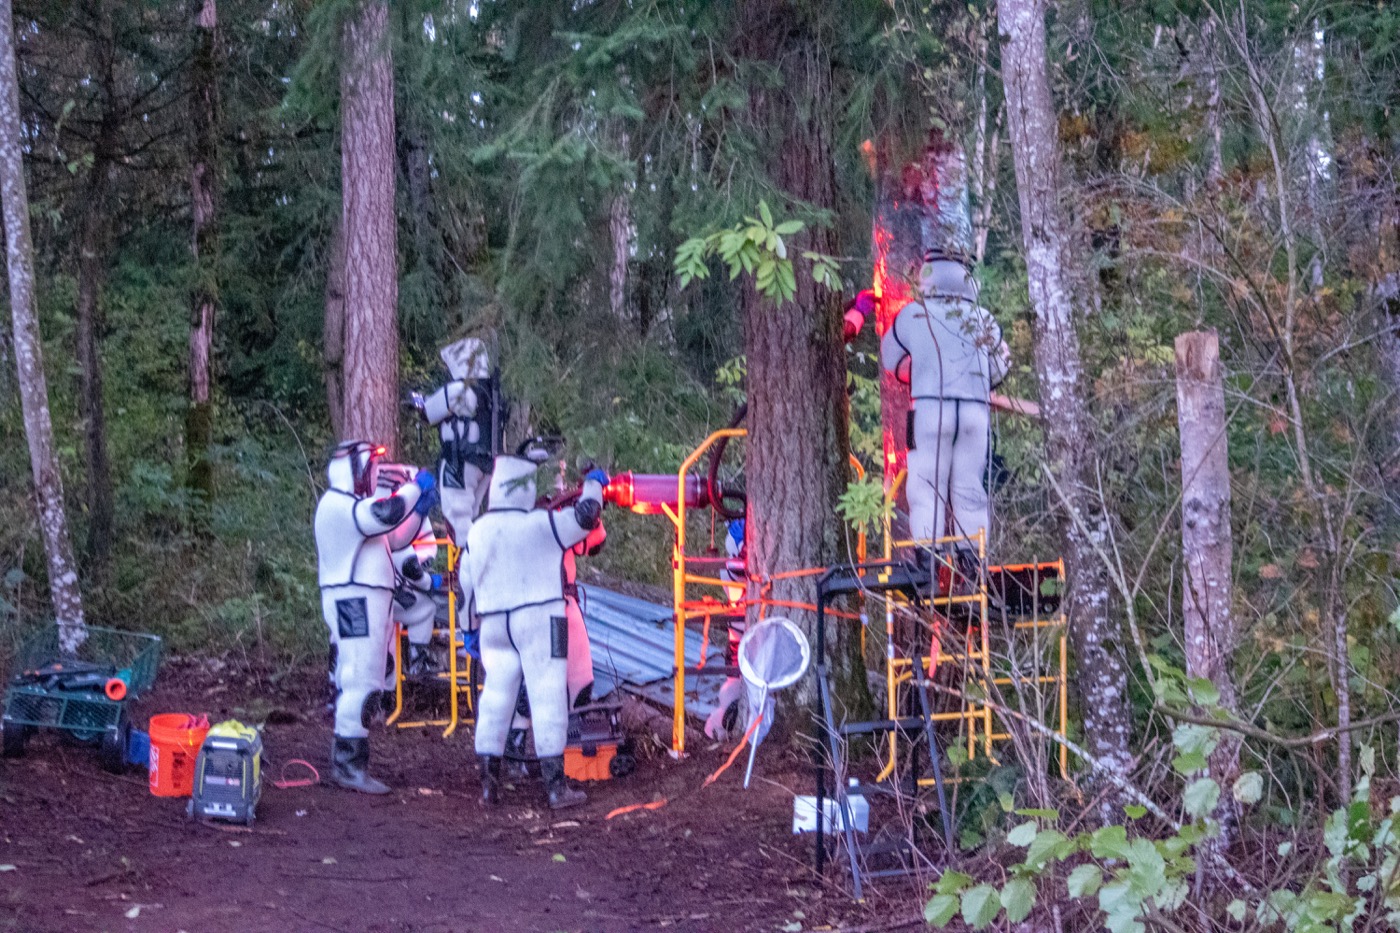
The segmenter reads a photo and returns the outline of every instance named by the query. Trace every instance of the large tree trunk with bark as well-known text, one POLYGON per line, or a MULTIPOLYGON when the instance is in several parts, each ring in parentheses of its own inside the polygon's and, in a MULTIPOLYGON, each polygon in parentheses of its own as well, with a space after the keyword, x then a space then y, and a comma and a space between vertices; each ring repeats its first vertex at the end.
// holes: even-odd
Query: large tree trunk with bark
POLYGON ((71 649, 85 637, 85 619, 65 514, 62 482, 54 447, 35 298, 34 263, 25 177, 13 17, 10 0, 0 0, 0 196, 2 200, 18 382, 34 481, 38 521, 45 546, 53 608, 62 643, 71 649))
POLYGON ((1089 409, 1071 303, 1059 185, 1060 159, 1056 120, 1048 79, 1044 0, 1001 0, 998 6, 1008 130, 1016 174, 1030 297, 1035 314, 1035 359, 1045 435, 1048 478, 1056 490, 1063 554, 1066 564, 1070 632, 1087 749, 1101 767, 1123 774, 1130 765, 1127 678, 1119 624, 1111 613, 1109 571, 1104 559, 1110 543, 1104 505, 1098 493, 1094 467, 1097 433, 1089 409))
POLYGON ((345 318, 343 364, 344 387, 342 439, 364 439, 387 446, 391 458, 396 455, 398 414, 397 239, 395 208, 395 120, 392 64, 386 0, 364 0, 345 26, 341 83, 343 224, 345 240, 345 318))
MULTIPOLYGON (((611 248, 611 260, 609 266, 609 307, 614 318, 623 323, 628 322, 628 283, 632 241, 631 197, 627 183, 623 182, 611 200, 609 207, 609 228, 611 248)), ((630 138, 625 128, 618 127, 613 134, 617 139, 620 150, 626 154, 630 148, 630 138)))
MULTIPOLYGON (((1221 707, 1234 712, 1238 706, 1231 661, 1235 640, 1232 607, 1232 570, 1231 492, 1225 410, 1218 338, 1214 331, 1183 333, 1175 341, 1178 418, 1181 451, 1183 602, 1186 671, 1188 678, 1205 678, 1215 686, 1221 707)), ((1226 732, 1209 760, 1209 776, 1228 790, 1239 772, 1239 735, 1226 732)), ((1218 854, 1228 848, 1236 830, 1237 815, 1231 793, 1222 793, 1215 814, 1223 832, 1209 842, 1218 854)))
POLYGON ((118 112, 114 64, 116 38, 110 8, 104 4, 97 9, 99 35, 95 37, 93 71, 102 94, 101 116, 92 150, 92 164, 83 190, 77 245, 77 280, 75 336, 79 373, 78 405, 84 436, 88 522, 85 550, 89 575, 100 580, 105 577, 112 547, 114 514, 112 474, 106 434, 101 347, 104 325, 102 295, 108 276, 112 205, 108 202, 117 144, 118 112))
POLYGON ((329 416, 334 435, 338 438, 345 438, 344 385, 344 338, 346 311, 345 239, 343 223, 337 222, 333 233, 328 263, 323 332, 323 370, 329 416))
POLYGON ((219 115, 218 82, 218 37, 216 0, 202 0, 196 20, 198 34, 192 66, 192 90, 191 113, 193 131, 191 176, 192 246, 197 278, 192 304, 189 369, 190 397, 186 420, 186 450, 190 488, 199 493, 206 505, 213 496, 213 471, 209 456, 213 427, 213 410, 211 396, 211 367, 213 336, 219 292, 217 211, 219 195, 217 138, 219 115))
MULTIPOLYGON (((796 299, 778 307, 749 286, 744 288, 743 307, 749 408, 746 477, 749 512, 747 538, 749 570, 759 586, 772 583, 766 596, 781 603, 813 603, 813 578, 771 579, 777 574, 830 564, 843 558, 835 505, 848 476, 848 412, 839 297, 813 282, 809 264, 799 258, 796 263, 796 299)), ((752 56, 772 63, 782 74, 777 86, 752 89, 749 114, 755 125, 777 132, 782 138, 770 140, 769 176, 780 191, 820 208, 835 208, 835 181, 831 139, 833 71, 827 47, 804 11, 780 0, 753 0, 743 5, 740 42, 752 56)), ((847 705, 859 711, 869 702, 856 627, 833 624, 828 629, 828 654, 837 692, 847 705)), ((837 253, 835 232, 808 226, 789 247, 791 255, 804 250, 837 253)), ((768 614, 787 616, 811 631, 815 614, 784 604, 768 614)))

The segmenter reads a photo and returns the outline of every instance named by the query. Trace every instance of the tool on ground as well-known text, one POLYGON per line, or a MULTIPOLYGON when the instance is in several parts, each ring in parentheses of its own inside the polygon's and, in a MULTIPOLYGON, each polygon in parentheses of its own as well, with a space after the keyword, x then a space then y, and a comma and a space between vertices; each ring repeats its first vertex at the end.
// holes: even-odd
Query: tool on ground
POLYGON ((192 817, 228 821, 252 825, 262 786, 261 754, 263 746, 259 731, 236 720, 226 720, 210 728, 201 746, 195 770, 193 792, 188 811, 192 817))
POLYGON ((771 692, 794 684, 806 671, 811 659, 811 651, 805 636, 792 620, 781 617, 769 617, 751 626, 740 641, 738 652, 738 664, 749 694, 751 715, 762 721, 751 737, 750 754, 744 782, 745 789, 749 786, 756 750, 771 727, 773 719, 774 703, 771 692))
POLYGON ((116 774, 126 768, 130 727, 126 704, 152 686, 159 664, 161 639, 153 635, 88 626, 75 644, 67 644, 60 626, 49 624, 36 629, 20 646, 5 695, 0 751, 7 757, 23 756, 28 739, 42 728, 64 732, 69 739, 98 748, 103 767, 116 774))

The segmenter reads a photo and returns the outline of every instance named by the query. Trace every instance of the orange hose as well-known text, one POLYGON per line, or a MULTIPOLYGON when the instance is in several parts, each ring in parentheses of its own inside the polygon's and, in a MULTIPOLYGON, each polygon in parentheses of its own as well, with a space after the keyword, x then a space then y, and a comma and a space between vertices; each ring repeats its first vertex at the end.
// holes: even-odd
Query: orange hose
POLYGON ((621 806, 612 810, 605 816, 605 820, 610 820, 615 817, 639 810, 656 810, 666 805, 668 801, 665 797, 661 799, 648 803, 641 803, 621 806))
POLYGON ((731 753, 723 765, 710 775, 702 785, 702 789, 712 784, 730 767, 749 742, 764 716, 760 715, 755 717, 741 741, 731 753))

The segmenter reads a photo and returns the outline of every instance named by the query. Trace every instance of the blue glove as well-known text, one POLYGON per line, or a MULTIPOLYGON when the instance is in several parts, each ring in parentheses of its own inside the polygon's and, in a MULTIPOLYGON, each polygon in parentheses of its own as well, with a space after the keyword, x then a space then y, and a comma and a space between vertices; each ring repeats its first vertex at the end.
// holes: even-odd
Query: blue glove
POLYGON ((600 468, 595 467, 584 476, 585 481, 592 480, 597 482, 602 486, 606 487, 610 481, 608 474, 600 468))
MULTIPOLYGON (((421 517, 427 517, 432 509, 439 501, 439 494, 436 488, 430 485, 421 493, 414 507, 414 512, 421 517)), ((421 477, 425 473, 420 473, 421 477)), ((430 478, 432 474, 427 474, 430 478)))
POLYGON ((414 482, 424 494, 431 492, 437 484, 436 479, 431 471, 420 469, 414 477, 414 482))
POLYGON ((430 584, 432 589, 437 590, 442 588, 443 582, 443 578, 441 574, 430 574, 430 584))

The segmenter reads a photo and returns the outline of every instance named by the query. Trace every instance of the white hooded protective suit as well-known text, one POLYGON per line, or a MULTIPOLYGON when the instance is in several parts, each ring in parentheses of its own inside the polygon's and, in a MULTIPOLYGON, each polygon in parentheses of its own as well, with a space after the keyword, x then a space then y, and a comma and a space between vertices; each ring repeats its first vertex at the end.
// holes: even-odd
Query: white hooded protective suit
POLYGON ((364 708, 369 695, 384 688, 392 625, 390 608, 396 580, 387 535, 412 514, 421 492, 419 485, 409 482, 393 493, 376 487, 376 448, 366 442, 354 442, 338 447, 326 470, 330 487, 318 502, 314 523, 323 614, 336 655, 335 735, 345 738, 367 737, 364 708))
POLYGON ((990 438, 989 392, 1005 376, 1008 360, 999 325, 988 311, 978 305, 976 285, 967 269, 955 260, 936 258, 925 262, 920 275, 921 296, 903 306, 881 341, 881 361, 885 370, 897 374, 907 357, 912 404, 908 436, 907 488, 912 538, 935 540, 948 534, 971 536, 990 525, 990 502, 983 484, 990 438))
POLYGON ((536 464, 519 456, 496 457, 492 475, 488 510, 472 525, 462 565, 471 585, 480 622, 480 641, 485 680, 476 727, 475 748, 479 755, 502 756, 523 677, 530 705, 536 754, 540 759, 561 756, 566 742, 568 713, 567 668, 569 633, 564 594, 563 553, 586 539, 600 519, 603 487, 595 480, 585 480, 578 504, 555 511, 534 508, 536 464))
POLYGON ((432 596, 432 574, 431 565, 437 554, 436 534, 428 517, 413 514, 392 535, 390 544, 393 561, 397 575, 397 584, 393 599, 393 620, 406 630, 409 645, 426 646, 431 640, 437 608, 432 596), (399 535, 406 525, 411 535, 406 544, 402 539, 405 535, 399 535))
POLYGON ((438 429, 442 447, 439 463, 440 506, 457 546, 463 547, 486 488, 485 479, 491 468, 491 439, 490 392, 484 372, 483 378, 451 381, 423 399, 423 415, 427 422, 438 429))

